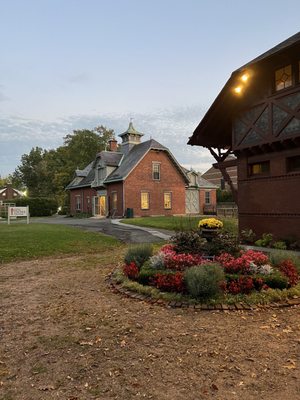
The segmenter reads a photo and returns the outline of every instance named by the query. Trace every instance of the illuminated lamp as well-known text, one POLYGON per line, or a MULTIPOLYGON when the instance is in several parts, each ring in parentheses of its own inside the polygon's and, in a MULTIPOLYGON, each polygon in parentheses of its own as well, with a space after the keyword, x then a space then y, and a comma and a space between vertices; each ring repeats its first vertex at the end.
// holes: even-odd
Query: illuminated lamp
POLYGON ((242 86, 238 86, 234 88, 234 92, 237 94, 241 94, 242 90, 242 86))
POLYGON ((244 82, 247 82, 249 78, 249 74, 245 73, 241 76, 241 80, 244 82))

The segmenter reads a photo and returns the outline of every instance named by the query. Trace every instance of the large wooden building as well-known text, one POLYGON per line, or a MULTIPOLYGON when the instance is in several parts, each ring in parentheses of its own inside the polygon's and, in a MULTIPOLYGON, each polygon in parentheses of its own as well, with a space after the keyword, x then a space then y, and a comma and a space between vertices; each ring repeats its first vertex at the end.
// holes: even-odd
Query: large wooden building
POLYGON ((238 203, 240 230, 251 229, 259 236, 266 232, 271 233, 278 239, 300 240, 300 46, 300 32, 234 71, 189 140, 189 144, 207 147, 214 156, 225 180, 231 185, 238 203), (237 158, 238 191, 234 188, 226 169, 232 166, 232 161, 228 163, 224 161, 229 154, 234 154, 237 158))

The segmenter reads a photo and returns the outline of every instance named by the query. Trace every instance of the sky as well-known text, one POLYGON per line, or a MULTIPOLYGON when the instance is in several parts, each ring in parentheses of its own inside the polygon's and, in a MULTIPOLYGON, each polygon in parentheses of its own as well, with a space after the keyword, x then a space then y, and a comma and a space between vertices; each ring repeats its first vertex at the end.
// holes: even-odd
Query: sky
POLYGON ((20 163, 21 156, 37 146, 47 149, 55 148, 63 144, 63 138, 75 129, 91 129, 102 124, 115 131, 116 135, 126 131, 131 117, 136 129, 145 134, 143 140, 153 138, 168 147, 182 165, 203 172, 209 168, 213 160, 206 148, 186 146, 188 139, 233 71, 265 51, 299 31, 300 4, 299 0, 121 0, 0 0, 0 176, 4 177, 13 172, 20 163))

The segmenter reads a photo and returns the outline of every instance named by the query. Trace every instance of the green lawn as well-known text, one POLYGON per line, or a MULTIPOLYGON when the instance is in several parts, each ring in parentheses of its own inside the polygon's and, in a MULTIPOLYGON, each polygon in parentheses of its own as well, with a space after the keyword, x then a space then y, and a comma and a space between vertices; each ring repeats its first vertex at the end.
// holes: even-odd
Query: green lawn
MULTIPOLYGON (((131 218, 122 220, 123 223, 128 224, 149 227, 158 228, 177 231, 182 230, 186 231, 192 229, 196 229, 198 225, 200 219, 207 218, 211 216, 201 217, 202 218, 185 216, 179 217, 172 216, 168 217, 163 216, 161 217, 151 217, 131 218)), ((224 229, 237 235, 238 226, 238 222, 236 218, 217 218, 223 221, 224 229)))
POLYGON ((69 254, 87 254, 100 252, 114 248, 121 244, 116 239, 97 233, 87 232, 74 228, 59 225, 37 224, 14 224, 10 225, 0 224, 0 263, 8 262, 16 260, 27 259, 31 259, 46 256, 69 254))

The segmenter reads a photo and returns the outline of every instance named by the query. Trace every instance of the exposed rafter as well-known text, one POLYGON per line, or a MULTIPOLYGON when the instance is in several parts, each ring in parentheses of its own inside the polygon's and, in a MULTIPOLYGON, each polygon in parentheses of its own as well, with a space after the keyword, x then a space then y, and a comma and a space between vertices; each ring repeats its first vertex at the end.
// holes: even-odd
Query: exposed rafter
POLYGON ((233 197, 236 204, 237 204, 238 200, 237 190, 235 186, 234 186, 231 178, 226 169, 227 167, 226 163, 224 163, 225 160, 228 156, 233 154, 232 148, 231 147, 226 150, 225 150, 221 148, 216 148, 208 147, 208 148, 210 152, 217 162, 217 167, 220 171, 224 179, 224 180, 229 186, 232 192, 233 197))

